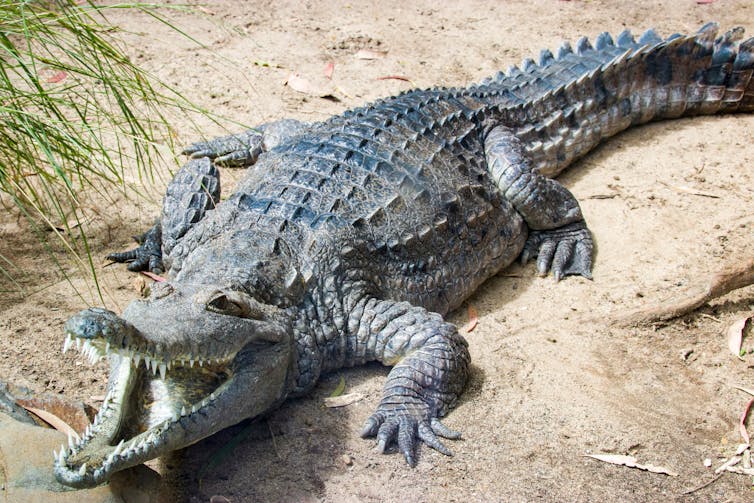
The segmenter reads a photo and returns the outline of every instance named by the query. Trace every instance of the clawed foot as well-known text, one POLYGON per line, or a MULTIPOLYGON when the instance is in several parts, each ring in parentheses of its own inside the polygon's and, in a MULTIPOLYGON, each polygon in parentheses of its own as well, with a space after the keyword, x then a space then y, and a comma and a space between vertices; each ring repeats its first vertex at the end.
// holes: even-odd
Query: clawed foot
POLYGON ((362 438, 377 436, 377 450, 382 454, 390 444, 397 440, 399 450, 412 468, 416 465, 415 449, 417 444, 417 439, 423 442, 432 448, 445 455, 452 456, 452 452, 442 444, 437 436, 454 440, 461 438, 461 433, 450 429, 445 426, 435 417, 430 417, 429 407, 424 404, 381 404, 377 411, 367 421, 361 433, 362 438))
POLYGON ((531 231, 521 255, 522 264, 526 264, 530 258, 537 257, 537 267, 539 274, 545 276, 551 269, 557 282, 566 275, 580 275, 588 279, 592 279, 591 271, 592 267, 593 242, 590 232, 583 221, 581 221, 555 229, 542 231, 531 231))
POLYGON ((255 162, 263 150, 263 136, 259 131, 249 130, 243 133, 225 136, 206 141, 193 143, 184 149, 182 153, 193 158, 209 157, 218 166, 250 166, 255 162))
POLYGON ((136 272, 141 271, 150 271, 156 274, 160 274, 165 270, 162 262, 161 241, 161 226, 158 224, 145 233, 134 238, 141 246, 125 252, 118 252, 109 254, 106 258, 115 262, 122 263, 129 263, 128 270, 136 272))

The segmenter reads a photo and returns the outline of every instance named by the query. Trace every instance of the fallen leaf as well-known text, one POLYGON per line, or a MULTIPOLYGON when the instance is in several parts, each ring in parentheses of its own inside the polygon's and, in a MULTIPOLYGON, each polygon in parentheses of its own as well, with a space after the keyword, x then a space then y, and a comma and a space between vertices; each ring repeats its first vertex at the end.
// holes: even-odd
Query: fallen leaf
POLYGON ((62 71, 57 71, 50 76, 46 80, 47 83, 57 83, 62 81, 67 77, 67 73, 66 72, 61 70, 62 71))
POLYGON ((141 271, 141 274, 147 277, 148 277, 156 282, 163 282, 167 281, 167 279, 163 277, 149 271, 141 271))
POLYGON ((303 77, 297 73, 292 73, 285 81, 284 85, 286 85, 295 91, 306 94, 315 94, 313 87, 308 79, 303 77))
POLYGON ((750 444, 750 438, 747 431, 746 426, 746 421, 751 409, 754 404, 754 398, 752 398, 747 404, 742 413, 739 423, 739 432, 741 436, 744 440, 746 445, 750 444))
POLYGON ((345 384, 345 380, 344 376, 341 376, 340 379, 339 383, 335 389, 330 395, 331 398, 337 397, 343 394, 345 390, 346 385, 345 384))
POLYGON ((715 471, 715 473, 719 473, 726 470, 731 467, 737 464, 741 461, 742 457, 740 455, 736 455, 727 460, 727 461, 718 467, 715 471))
POLYGON ((364 395, 361 393, 350 393, 334 397, 328 397, 324 398, 324 403, 326 407, 331 408, 341 407, 353 404, 363 399, 364 395))
POLYGON ((78 439, 79 437, 78 433, 68 424, 54 414, 45 410, 34 407, 27 406, 19 403, 23 408, 30 412, 31 412, 47 423, 55 429, 78 439))
POLYGON ((325 77, 328 79, 332 79, 332 78, 334 71, 334 66, 335 66, 333 62, 328 62, 325 67, 324 72, 325 77))
POLYGON ((654 473, 663 474, 671 476, 678 476, 678 474, 662 466, 658 466, 638 464, 633 456, 612 454, 587 454, 585 456, 612 464, 625 466, 647 471, 654 473))
POLYGON ((752 317, 742 318, 731 324, 727 331, 728 345, 731 352, 736 356, 740 358, 744 339, 751 332, 752 324, 752 317))
POLYGON ((82 403, 65 400, 57 395, 46 393, 37 394, 23 393, 23 389, 16 387, 13 394, 15 401, 18 405, 31 412, 54 428, 69 433, 69 428, 75 432, 83 433, 90 422, 82 403))
POLYGON ((355 53, 355 57, 358 59, 369 60, 379 59, 384 57, 387 55, 387 51, 381 51, 362 49, 355 53))
POLYGON ((463 330, 464 332, 469 333, 475 329, 478 324, 478 313, 476 309, 475 309, 473 305, 469 304, 468 309, 468 317, 469 319, 463 330))
POLYGON ((407 77, 399 75, 389 75, 385 76, 377 77, 376 80, 399 80, 408 82, 412 83, 412 81, 407 77))

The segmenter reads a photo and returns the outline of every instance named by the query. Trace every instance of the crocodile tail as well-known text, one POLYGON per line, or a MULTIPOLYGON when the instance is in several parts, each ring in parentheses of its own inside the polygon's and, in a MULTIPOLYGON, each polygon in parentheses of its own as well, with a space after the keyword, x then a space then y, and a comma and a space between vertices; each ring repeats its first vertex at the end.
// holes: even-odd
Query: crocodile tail
POLYGON ((606 33, 599 35, 593 45, 585 37, 578 41, 575 50, 567 42, 554 54, 543 50, 538 64, 526 59, 521 67, 514 67, 469 89, 472 95, 497 103, 503 122, 514 130, 526 147, 536 170, 548 176, 555 176, 576 159, 585 154, 601 141, 631 126, 657 120, 704 114, 754 111, 754 37, 743 41, 743 28, 735 28, 719 36, 717 23, 708 23, 692 36, 675 34, 663 40, 651 29, 637 40, 626 30, 615 38, 606 33))

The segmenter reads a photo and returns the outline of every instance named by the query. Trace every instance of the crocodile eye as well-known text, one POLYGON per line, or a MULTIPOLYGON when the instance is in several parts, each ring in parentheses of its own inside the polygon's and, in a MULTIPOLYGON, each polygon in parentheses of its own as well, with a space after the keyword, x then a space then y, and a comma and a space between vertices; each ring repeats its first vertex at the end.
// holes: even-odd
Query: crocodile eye
POLYGON ((210 300, 206 305, 206 310, 220 314, 240 317, 244 315, 247 310, 244 305, 236 301, 232 300, 225 294, 221 293, 210 300))

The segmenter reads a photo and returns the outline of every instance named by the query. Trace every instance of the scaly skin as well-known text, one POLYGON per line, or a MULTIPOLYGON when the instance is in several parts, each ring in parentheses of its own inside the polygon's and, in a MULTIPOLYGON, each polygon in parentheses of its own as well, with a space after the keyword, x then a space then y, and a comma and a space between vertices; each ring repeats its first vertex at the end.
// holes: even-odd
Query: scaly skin
POLYGON ((193 443, 243 419, 268 411, 289 396, 308 392, 323 372, 373 361, 392 366, 378 410, 368 419, 361 435, 376 436, 381 451, 395 441, 410 465, 415 465, 417 441, 450 455, 438 437, 459 438, 439 421, 454 405, 467 382, 469 358, 466 342, 442 316, 462 303, 480 284, 519 257, 525 261, 536 256, 540 274, 591 276, 593 244, 578 204, 568 190, 551 178, 606 138, 632 125, 685 115, 754 110, 754 40, 740 41, 740 29, 716 38, 717 26, 707 25, 694 35, 661 39, 650 30, 637 43, 628 33, 598 36, 594 47, 585 39, 561 47, 556 56, 544 50, 538 66, 532 61, 469 88, 416 90, 313 124, 282 120, 239 134, 194 144, 184 151, 192 157, 168 187, 161 218, 134 251, 110 255, 115 261, 131 261, 131 269, 166 270, 167 282, 155 285, 149 299, 135 301, 121 315, 98 309, 86 310, 67 321, 65 350, 74 343, 93 359, 109 355, 112 367, 107 398, 97 419, 83 439, 56 453, 55 472, 61 482, 78 487, 100 484, 116 471, 193 443), (254 166, 231 197, 221 203, 218 165, 254 166))

